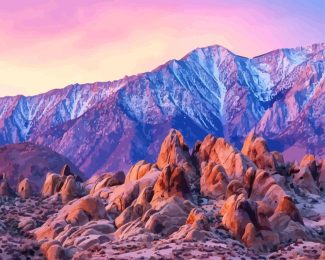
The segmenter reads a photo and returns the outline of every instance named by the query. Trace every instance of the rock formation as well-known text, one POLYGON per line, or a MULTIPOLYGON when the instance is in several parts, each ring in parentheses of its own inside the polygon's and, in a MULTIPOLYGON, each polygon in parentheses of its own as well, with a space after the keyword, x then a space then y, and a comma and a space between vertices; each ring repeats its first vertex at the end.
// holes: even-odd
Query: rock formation
POLYGON ((6 176, 4 173, 1 177, 0 182, 0 196, 11 196, 9 197, 15 196, 15 193, 10 186, 6 176))
POLYGON ((272 171, 282 171, 285 166, 283 157, 280 153, 276 152, 270 152, 266 142, 263 138, 257 137, 252 130, 246 138, 242 149, 242 153, 251 159, 256 165, 260 169, 272 171))
POLYGON ((141 160, 131 167, 125 178, 126 183, 127 182, 130 181, 134 181, 139 179, 141 178, 151 170, 155 165, 148 163, 147 163, 143 160, 141 160))
POLYGON ((124 172, 120 171, 116 173, 106 173, 98 177, 95 182, 90 191, 90 194, 96 194, 97 192, 109 187, 123 184, 125 180, 125 177, 124 172))
POLYGON ((173 196, 178 196, 184 198, 188 198, 190 195, 190 190, 186 176, 185 170, 181 167, 174 165, 167 165, 162 171, 155 184, 153 190, 154 193, 152 201, 159 200, 163 200, 173 196))
POLYGON ((215 199, 223 198, 226 194, 227 188, 229 182, 228 177, 223 167, 224 166, 218 165, 214 162, 209 162, 202 170, 202 174, 200 179, 200 183, 201 191, 202 195, 215 199))
POLYGON ((53 173, 48 173, 47 175, 41 191, 41 196, 45 197, 49 197, 55 194, 61 194, 62 199, 65 203, 75 198, 80 197, 84 194, 84 188, 80 181, 81 179, 76 175, 70 172, 69 166, 65 165, 62 169, 60 175, 53 173))
POLYGON ((207 135, 201 144, 199 149, 196 153, 195 156, 198 162, 201 167, 203 162, 214 162, 221 165, 224 169, 227 174, 228 178, 232 179, 234 178, 241 179, 246 171, 250 167, 256 167, 250 160, 230 144, 223 138, 217 138, 211 135, 207 135))
POLYGON ((18 195, 23 198, 25 199, 31 197, 33 194, 32 186, 28 178, 24 178, 18 185, 18 195))
POLYGON ((80 259, 118 257, 129 259, 154 256, 170 258, 180 256, 184 258, 210 258, 222 256, 227 258, 238 257, 256 258, 277 253, 284 247, 291 246, 287 251, 294 251, 294 246, 302 243, 307 248, 312 244, 318 247, 313 256, 321 256, 324 243, 324 226, 322 221, 325 216, 319 209, 324 201, 324 194, 321 189, 324 182, 324 163, 311 155, 304 157, 300 164, 284 162, 283 158, 278 152, 270 152, 264 140, 252 134, 248 136, 241 152, 223 139, 209 135, 195 145, 191 154, 180 131, 171 130, 162 145, 157 163, 148 163, 141 161, 132 166, 126 176, 122 171, 94 176, 83 184, 70 170, 68 166, 64 166, 60 174, 48 173, 44 182, 40 197, 31 195, 30 185, 27 179, 22 180, 18 187, 18 195, 22 198, 9 198, 14 195, 4 177, 1 181, 1 192, 0 201, 7 203, 0 211, 10 209, 9 214, 2 214, 0 220, 0 232, 7 232, 9 222, 16 223, 21 236, 31 240, 34 236, 38 247, 38 253, 50 259, 80 259), (35 218, 29 215, 17 217, 25 210, 14 210, 17 207, 27 208, 26 212, 31 212, 31 207, 35 207, 35 218), (16 218, 11 222, 6 218, 16 218))

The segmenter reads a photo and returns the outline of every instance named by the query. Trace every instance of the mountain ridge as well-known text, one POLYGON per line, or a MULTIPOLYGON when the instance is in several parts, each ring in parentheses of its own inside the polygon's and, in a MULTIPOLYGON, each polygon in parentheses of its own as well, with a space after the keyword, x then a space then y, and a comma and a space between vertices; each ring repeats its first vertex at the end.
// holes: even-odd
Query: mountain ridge
POLYGON ((210 132, 218 136, 224 136, 238 147, 242 142, 245 135, 255 127, 258 133, 264 136, 274 147, 284 151, 292 144, 302 140, 293 130, 289 131, 290 121, 300 120, 305 125, 309 133, 302 129, 302 135, 307 138, 306 148, 315 147, 308 151, 322 154, 324 115, 324 67, 325 43, 320 43, 304 47, 288 49, 280 49, 250 59, 236 55, 224 47, 216 45, 196 49, 179 60, 171 60, 153 70, 113 81, 70 85, 63 89, 56 89, 43 94, 28 97, 22 96, 0 98, 0 103, 3 108, 0 112, 0 144, 14 143, 28 141, 47 146, 67 157, 89 175, 103 171, 127 168, 142 157, 149 161, 157 155, 157 148, 169 129, 174 128, 189 132, 185 138, 190 145, 210 132), (308 137, 316 136, 319 140, 311 140, 309 145, 308 137), (311 99, 321 106, 317 110, 311 99), (315 126, 305 122, 315 121, 315 126), (276 143, 283 143, 283 147, 277 146, 276 143), (305 118, 301 114, 305 108, 305 118), (290 135, 295 136, 292 141, 290 135), (283 135, 286 131, 290 134, 283 135))
POLYGON ((113 83, 117 81, 123 80, 124 78, 128 78, 141 75, 143 74, 152 72, 167 64, 169 62, 174 61, 178 61, 182 60, 188 56, 190 54, 195 51, 200 49, 204 49, 212 47, 220 47, 228 51, 232 54, 246 59, 254 59, 281 50, 285 50, 306 49, 319 46, 320 46, 325 49, 325 42, 321 42, 317 43, 313 43, 306 45, 301 45, 294 47, 288 47, 278 48, 265 53, 260 54, 255 56, 249 57, 242 55, 240 55, 221 45, 217 44, 210 45, 203 47, 198 47, 193 50, 189 52, 179 59, 171 59, 164 63, 152 69, 147 71, 129 75, 125 75, 124 77, 118 79, 105 81, 99 81, 79 83, 79 82, 69 84, 61 88, 54 88, 50 90, 32 95, 28 95, 20 94, 14 95, 0 96, 0 100, 3 98, 28 97, 33 97, 41 95, 49 94, 52 92, 60 91, 61 90, 78 85, 100 84, 103 83, 113 83))

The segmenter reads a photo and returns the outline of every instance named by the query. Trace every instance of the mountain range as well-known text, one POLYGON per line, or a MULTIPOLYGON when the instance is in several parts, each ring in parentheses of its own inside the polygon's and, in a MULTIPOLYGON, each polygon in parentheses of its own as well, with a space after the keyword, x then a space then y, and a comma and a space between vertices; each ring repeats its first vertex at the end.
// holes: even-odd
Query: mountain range
POLYGON ((321 157, 325 157, 325 43, 302 47, 276 50, 253 58, 248 58, 237 55, 225 48, 218 45, 196 49, 179 60, 171 60, 152 71, 132 76, 127 76, 117 81, 70 85, 63 89, 56 89, 43 94, 28 97, 24 96, 6 97, 0 98, 0 145, 28 142, 48 147, 68 158, 87 176, 107 171, 126 170, 137 161, 144 159, 149 162, 153 162, 159 151, 161 143, 172 127, 182 132, 187 143, 192 147, 196 141, 211 133, 216 136, 224 137, 236 146, 241 147, 245 137, 251 130, 266 139, 271 149, 283 152, 288 160, 300 159, 305 152, 312 153, 321 157))

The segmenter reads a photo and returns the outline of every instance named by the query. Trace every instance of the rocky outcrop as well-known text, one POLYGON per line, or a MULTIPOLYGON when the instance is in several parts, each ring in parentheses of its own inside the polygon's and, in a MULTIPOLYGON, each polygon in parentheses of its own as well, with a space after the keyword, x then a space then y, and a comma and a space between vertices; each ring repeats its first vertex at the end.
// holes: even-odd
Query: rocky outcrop
POLYGON ((276 249, 280 242, 279 236, 277 233, 267 230, 257 230, 255 226, 251 223, 248 223, 245 228, 245 231, 243 235, 242 239, 245 245, 250 248, 254 249, 259 252, 268 252, 272 251, 276 249))
POLYGON ((270 214, 266 212, 269 210, 262 206, 264 204, 257 203, 249 199, 246 199, 244 194, 239 195, 233 195, 227 199, 222 209, 223 218, 222 222, 230 231, 234 237, 243 241, 247 247, 253 248, 261 252, 267 252, 276 249, 279 244, 279 236, 278 232, 273 230, 268 215, 270 214))
POLYGON ((158 168, 161 169, 170 164, 177 164, 188 163, 190 158, 189 149, 187 145, 185 143, 184 139, 182 135, 178 130, 172 129, 167 136, 163 142, 161 146, 160 152, 158 156, 157 163, 158 168))
POLYGON ((284 158, 280 153, 276 152, 270 152, 266 142, 264 139, 255 135, 254 131, 251 131, 246 138, 243 145, 242 153, 251 159, 256 165, 260 169, 271 171, 277 171, 282 172, 285 168, 284 158))
POLYGON ((225 196, 227 189, 228 181, 229 183, 228 177, 224 169, 221 165, 218 165, 214 162, 210 162, 205 166, 204 166, 200 180, 200 186, 202 195, 215 199, 223 199, 225 196))
POLYGON ((278 204, 282 197, 286 195, 286 193, 284 189, 278 185, 276 180, 273 175, 272 175, 268 172, 264 170, 258 170, 255 177, 252 187, 250 199, 251 198, 255 200, 263 200, 267 202, 271 207, 275 208, 278 204))
POLYGON ((196 170, 192 163, 189 152, 189 148, 185 143, 184 139, 182 135, 178 130, 172 129, 167 136, 163 142, 158 156, 157 163, 157 167, 162 170, 164 168, 169 165, 177 165, 183 167, 184 171, 186 171, 186 178, 191 182, 198 178, 196 170))
POLYGON ((67 204, 55 215, 50 217, 41 227, 37 228, 34 232, 36 239, 41 242, 41 249, 45 256, 50 257, 55 257, 52 259, 60 259, 71 258, 76 251, 85 250, 93 246, 110 241, 109 234, 114 232, 115 230, 113 223, 108 218, 106 214, 104 205, 100 198, 96 197, 86 196, 67 204))
MULTIPOLYGON (((202 143, 198 142, 190 155, 179 132, 172 130, 163 145, 161 159, 169 162, 160 169, 158 164, 141 161, 131 167, 126 177, 123 172, 101 174, 93 177, 85 183, 81 183, 66 165, 60 175, 53 173, 48 174, 43 186, 41 197, 30 196, 26 189, 29 180, 22 181, 18 190, 20 196, 29 199, 0 197, 0 202, 8 202, 15 206, 0 205, 0 232, 5 233, 8 227, 26 237, 34 237, 45 257, 55 259, 80 259, 114 257, 123 250, 123 258, 127 259, 166 249, 162 257, 170 250, 175 257, 179 255, 179 246, 186 248, 202 245, 192 256, 207 258, 220 257, 241 257, 249 252, 256 258, 262 253, 266 256, 269 252, 278 250, 301 239, 319 243, 324 241, 322 224, 323 214, 317 211, 323 200, 323 192, 319 189, 316 195, 311 187, 319 188, 323 180, 322 170, 323 164, 311 156, 306 157, 300 165, 289 163, 281 171, 278 164, 282 157, 278 153, 269 152, 263 140, 248 142, 242 150, 252 157, 254 148, 263 160, 267 160, 270 154, 276 163, 270 168, 257 160, 257 167, 252 161, 221 138, 207 136, 202 143), (30 215, 31 210, 14 209, 26 203, 34 203, 36 218, 30 215), (24 215, 14 221, 7 220, 7 216, 15 216, 22 213, 24 215), (302 173, 308 173, 306 180, 299 182, 302 173), (84 185, 91 193, 86 195, 84 185), (227 250, 231 253, 224 254, 222 250, 227 250), (198 251, 207 253, 199 255, 198 251)), ((191 256, 185 253, 184 258, 191 256)))
POLYGON ((203 242, 209 239, 211 239, 216 238, 216 237, 210 228, 210 224, 208 218, 205 214, 204 212, 197 208, 193 208, 190 212, 184 225, 183 225, 175 232, 170 236, 170 239, 175 240, 180 240, 186 242, 196 242, 201 241, 203 242))
POLYGON ((163 236, 169 235, 178 230, 181 225, 185 224, 187 217, 190 211, 193 206, 191 203, 185 202, 178 196, 175 196, 168 198, 159 204, 155 204, 153 208, 152 213, 148 212, 147 213, 149 217, 145 224, 145 229, 153 233, 159 234, 163 236))
POLYGON ((299 211, 293 201, 291 197, 287 196, 283 196, 285 197, 282 197, 280 202, 275 210, 275 213, 281 212, 286 214, 287 215, 294 221, 303 224, 303 220, 301 216, 299 211))
POLYGON ((127 174, 125 180, 126 182, 130 181, 134 181, 139 179, 143 177, 146 174, 154 167, 156 167, 156 165, 155 164, 147 163, 143 160, 141 160, 131 167, 131 168, 127 174))
POLYGON ((60 172, 60 174, 63 178, 64 175, 66 177, 70 175, 74 175, 73 174, 70 169, 69 165, 65 164, 62 168, 60 172))
POLYGON ((75 226, 83 225, 93 220, 106 219, 106 214, 104 205, 99 198, 88 196, 86 196, 80 199, 69 203, 62 208, 58 213, 58 214, 51 217, 40 227, 35 230, 34 234, 38 240, 45 239, 49 239, 53 240, 57 238, 65 229, 68 225, 75 226))
POLYGON ((31 197, 33 195, 33 191, 32 186, 28 178, 24 178, 18 185, 18 194, 20 197, 25 199, 31 197))
POLYGON ((223 206, 221 210, 221 214, 223 215, 222 221, 223 225, 229 229, 232 235, 238 239, 241 239, 245 231, 246 225, 251 222, 255 226, 259 226, 257 215, 257 204, 250 200, 249 201, 243 193, 239 195, 233 195, 229 197, 223 206))
POLYGON ((0 180, 0 196, 7 196, 11 197, 15 196, 15 193, 10 186, 9 183, 5 174, 3 174, 0 180))
POLYGON ((47 247, 43 247, 44 252, 47 259, 50 260, 58 260, 63 259, 65 258, 65 254, 64 250, 60 244, 53 243, 47 247))
POLYGON ((154 195, 152 201, 160 200, 164 200, 170 197, 174 196, 178 196, 182 198, 187 199, 191 196, 189 185, 186 176, 185 170, 181 167, 174 165, 167 165, 162 171, 155 184, 153 190, 154 195))
POLYGON ((289 216, 285 213, 281 212, 277 212, 270 217, 270 221, 272 228, 273 231, 278 233, 279 235, 280 243, 289 243, 293 241, 297 241, 299 239, 312 241, 315 240, 317 241, 317 234, 314 233, 309 230, 303 225, 298 221, 293 221, 290 216, 289 216))
POLYGON ((318 164, 314 155, 310 154, 306 154, 302 159, 300 163, 300 168, 305 168, 305 167, 309 169, 312 175, 314 180, 317 181, 319 176, 318 171, 318 164))
POLYGON ((194 155, 197 159, 198 162, 201 167, 203 162, 213 162, 222 166, 227 174, 228 178, 233 179, 233 178, 242 179, 247 169, 251 167, 256 168, 256 167, 247 157, 242 154, 235 148, 227 142, 226 142, 224 138, 217 138, 211 135, 207 135, 209 136, 205 137, 198 151, 194 155))
POLYGON ((138 198, 135 199, 130 206, 129 206, 124 210, 122 212, 115 220, 115 224, 118 228, 126 224, 143 216, 145 212, 151 208, 150 202, 152 199, 153 195, 153 191, 152 187, 148 186, 150 187, 145 187, 139 195, 138 198))
POLYGON ((17 187, 20 181, 26 178, 28 178, 35 192, 39 193, 44 182, 48 172, 54 172, 59 173, 61 169, 65 165, 69 165, 73 172, 78 176, 84 175, 68 159, 46 147, 45 147, 31 143, 20 143, 18 144, 13 144, 4 146, 0 146, 0 173, 6 173, 7 179, 11 187, 17 187))
POLYGON ((293 184, 301 189, 305 192, 313 193, 314 194, 318 194, 319 192, 320 191, 318 186, 313 177, 313 175, 309 167, 300 167, 300 169, 298 173, 294 175, 293 180, 293 184))
POLYGON ((299 168, 293 177, 293 184, 298 188, 305 192, 316 194, 318 194, 324 191, 324 178, 325 180, 324 173, 324 161, 317 161, 314 155, 308 154, 303 157, 300 163, 299 168))
POLYGON ((246 197, 247 195, 246 189, 245 191, 243 184, 239 181, 237 180, 233 180, 227 185, 226 194, 226 198, 228 198, 232 196, 233 195, 237 195, 244 194, 246 197))
POLYGON ((44 197, 48 197, 55 194, 56 193, 58 184, 60 183, 61 179, 60 175, 53 173, 48 173, 47 175, 41 191, 41 195, 44 197))
POLYGON ((76 175, 70 172, 70 169, 68 165, 65 165, 62 170, 60 175, 53 173, 48 173, 47 175, 41 191, 41 196, 45 198, 51 196, 55 194, 60 194, 63 202, 66 203, 71 200, 83 196, 85 192, 84 188, 80 181, 81 179, 76 175))
POLYGON ((126 208, 130 206, 143 190, 149 188, 153 188, 158 178, 161 173, 158 169, 152 169, 150 173, 147 174, 143 177, 136 181, 127 182, 119 186, 109 195, 108 204, 106 207, 106 211, 112 216, 116 217, 122 213, 126 208))
POLYGON ((119 172, 113 173, 106 173, 99 176, 96 180, 90 191, 90 194, 94 195, 95 194, 99 194, 102 190, 106 188, 123 184, 125 180, 125 177, 124 172, 120 171, 119 172))
POLYGON ((73 175, 69 175, 69 176, 65 178, 64 182, 59 192, 62 198, 62 201, 65 203, 81 196, 84 195, 84 191, 82 185, 77 181, 73 175))

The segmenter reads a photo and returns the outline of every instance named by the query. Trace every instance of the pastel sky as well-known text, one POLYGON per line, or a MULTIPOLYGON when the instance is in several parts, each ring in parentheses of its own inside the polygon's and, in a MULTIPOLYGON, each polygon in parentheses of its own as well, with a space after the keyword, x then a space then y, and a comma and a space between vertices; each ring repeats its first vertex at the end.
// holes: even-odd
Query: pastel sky
POLYGON ((44 92, 53 88, 61 88, 69 84, 112 80, 150 70, 172 58, 180 58, 193 49, 215 44, 223 45, 237 54, 251 57, 280 47, 292 47, 325 41, 325 0, 319 0, 173 0, 115 0, 9 0, 0 2, 0 96, 21 94, 30 95, 44 92))

